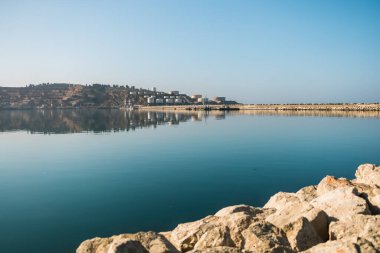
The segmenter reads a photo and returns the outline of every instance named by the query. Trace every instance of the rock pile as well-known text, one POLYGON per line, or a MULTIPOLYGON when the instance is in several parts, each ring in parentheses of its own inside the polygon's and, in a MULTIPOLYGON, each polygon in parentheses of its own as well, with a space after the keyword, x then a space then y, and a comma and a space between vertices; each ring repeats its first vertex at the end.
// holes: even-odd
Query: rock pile
POLYGON ((124 234, 106 238, 96 238, 84 241, 77 249, 77 253, 124 253, 129 252, 140 253, 192 252, 227 253, 250 252, 258 253, 271 252, 299 252, 312 253, 335 252, 380 252, 380 166, 369 164, 363 164, 357 169, 354 180, 329 176, 325 177, 318 185, 305 187, 295 193, 280 192, 271 197, 262 209, 245 205, 239 205, 226 207, 214 214, 197 221, 180 224, 172 231, 159 233, 153 232, 140 232, 136 234, 124 234))

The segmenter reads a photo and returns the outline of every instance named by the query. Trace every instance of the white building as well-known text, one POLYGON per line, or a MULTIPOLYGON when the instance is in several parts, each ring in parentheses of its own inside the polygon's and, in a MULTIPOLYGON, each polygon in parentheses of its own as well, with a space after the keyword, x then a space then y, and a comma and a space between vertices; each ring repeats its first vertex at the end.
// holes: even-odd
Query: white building
POLYGON ((195 94, 190 97, 193 99, 197 99, 202 98, 202 95, 198 94, 195 94))
POLYGON ((224 103, 226 101, 226 97, 214 97, 214 101, 220 103, 224 103))
POLYGON ((155 102, 155 98, 154 97, 150 97, 147 99, 147 103, 150 104, 154 104, 155 102))
POLYGON ((165 103, 168 104, 173 104, 174 103, 174 99, 170 98, 166 99, 165 98, 165 103))

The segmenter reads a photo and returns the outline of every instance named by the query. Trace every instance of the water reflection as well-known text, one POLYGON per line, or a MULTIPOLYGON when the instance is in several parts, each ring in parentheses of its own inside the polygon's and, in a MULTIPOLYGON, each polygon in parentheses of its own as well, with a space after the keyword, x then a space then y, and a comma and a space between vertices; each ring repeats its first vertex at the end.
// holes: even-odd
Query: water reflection
POLYGON ((164 124, 177 125, 181 122, 192 121, 201 121, 209 117, 219 120, 224 120, 227 115, 245 115, 268 116, 302 116, 306 117, 310 116, 317 117, 367 117, 380 118, 380 112, 329 112, 307 111, 252 111, 234 111, 230 112, 220 111, 212 111, 208 112, 202 111, 134 111, 112 110, 95 110, 6 110, 0 111, 0 132, 17 131, 26 131, 30 133, 37 133, 52 134, 56 133, 101 132, 108 132, 127 131, 149 127, 156 127, 164 124))
POLYGON ((105 110, 97 110, 8 110, 0 111, 0 132, 17 131, 26 131, 30 133, 41 133, 50 134, 54 133, 105 132, 129 131, 149 127, 156 127, 164 124, 177 125, 181 122, 192 121, 202 121, 204 118, 212 115, 216 117, 222 117, 223 112, 213 113, 196 112, 188 113, 141 111, 105 110))

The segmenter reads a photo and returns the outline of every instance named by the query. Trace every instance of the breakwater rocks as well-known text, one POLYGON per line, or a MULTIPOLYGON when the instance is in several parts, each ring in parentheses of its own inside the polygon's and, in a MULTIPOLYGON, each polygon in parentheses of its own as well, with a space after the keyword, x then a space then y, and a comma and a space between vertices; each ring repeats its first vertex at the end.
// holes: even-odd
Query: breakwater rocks
POLYGON ((222 110, 259 111, 290 111, 295 112, 299 111, 304 112, 310 111, 327 112, 380 112, 380 103, 327 103, 321 104, 311 103, 303 104, 247 104, 215 105, 185 105, 163 106, 143 106, 138 109, 143 110, 175 110, 179 111, 184 110, 192 110, 196 111, 203 110, 222 110))
POLYGON ((309 253, 332 252, 380 252, 380 166, 369 164, 363 164, 357 169, 354 180, 326 176, 318 185, 305 187, 294 193, 280 192, 271 197, 262 209, 246 205, 239 205, 227 207, 214 214, 197 221, 180 224, 172 231, 159 233, 153 232, 141 232, 134 234, 123 234, 107 238, 96 238, 84 241, 77 249, 77 253, 100 253, 149 252, 153 253, 176 252, 196 252, 223 253, 252 252, 256 253, 269 252, 302 252, 309 253))
POLYGON ((242 105, 240 109, 245 110, 268 110, 289 111, 380 111, 380 103, 336 103, 318 104, 314 104, 308 103, 310 104, 252 104, 242 105))

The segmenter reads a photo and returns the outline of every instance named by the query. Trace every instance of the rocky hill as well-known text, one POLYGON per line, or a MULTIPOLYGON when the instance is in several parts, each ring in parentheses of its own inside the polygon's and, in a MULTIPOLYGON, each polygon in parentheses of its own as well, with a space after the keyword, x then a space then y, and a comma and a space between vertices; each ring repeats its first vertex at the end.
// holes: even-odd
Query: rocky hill
POLYGON ((262 209, 246 205, 239 205, 227 207, 198 221, 180 224, 172 231, 158 233, 154 232, 141 232, 134 234, 123 234, 107 238, 96 238, 84 241, 77 249, 77 253, 101 253, 146 252, 156 253, 173 252, 198 252, 227 253, 250 252, 254 253, 269 252, 301 252, 310 253, 333 252, 341 253, 356 252, 380 252, 380 166, 369 164, 360 165, 355 174, 356 178, 352 180, 327 176, 317 185, 305 187, 294 193, 280 192, 271 197, 262 209))
MULTIPOLYGON (((162 92, 128 86, 98 84, 86 85, 58 83, 49 84, 30 85, 26 87, 0 87, 0 109, 32 109, 37 108, 41 109, 60 108, 120 108, 130 104, 135 105, 147 105, 147 97, 160 95, 158 96, 170 95, 170 92, 162 92)), ((183 93, 183 98, 189 100, 191 98, 183 93)))

